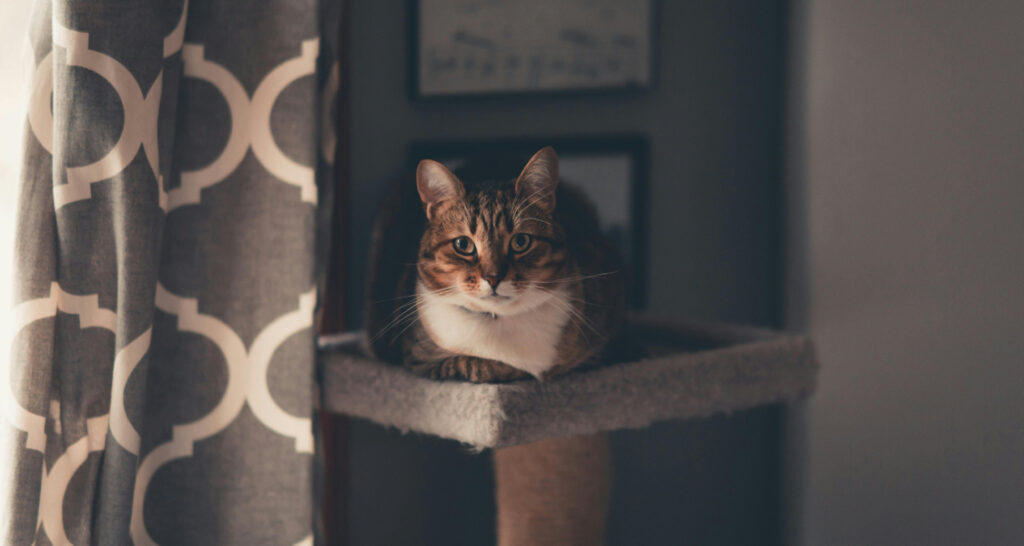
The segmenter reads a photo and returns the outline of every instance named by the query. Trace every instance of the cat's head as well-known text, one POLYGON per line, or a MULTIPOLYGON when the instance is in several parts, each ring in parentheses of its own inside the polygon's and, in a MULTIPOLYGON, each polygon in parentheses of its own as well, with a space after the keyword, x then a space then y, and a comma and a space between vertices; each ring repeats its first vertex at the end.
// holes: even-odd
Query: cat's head
POLYGON ((417 266, 420 281, 436 298, 472 311, 489 313, 500 316, 514 315, 536 307, 555 297, 567 259, 563 231, 554 218, 555 192, 558 182, 558 158, 553 149, 547 146, 532 157, 514 182, 467 188, 451 171, 436 161, 422 160, 417 169, 417 187, 429 221, 421 242, 417 266))

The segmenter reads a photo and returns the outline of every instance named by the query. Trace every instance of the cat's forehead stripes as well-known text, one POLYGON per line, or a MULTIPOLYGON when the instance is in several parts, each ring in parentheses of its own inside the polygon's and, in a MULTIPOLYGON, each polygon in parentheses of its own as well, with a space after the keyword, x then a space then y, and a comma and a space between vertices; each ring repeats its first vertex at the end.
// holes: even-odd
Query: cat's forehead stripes
POLYGON ((492 234, 498 231, 499 226, 504 227, 510 232, 512 228, 511 215, 506 211, 510 206, 512 201, 510 192, 502 189, 491 189, 470 193, 467 197, 468 226, 471 233, 476 235, 482 232, 492 234))
POLYGON ((472 192, 465 197, 465 211, 468 216, 465 220, 470 234, 477 235, 484 233, 500 233, 502 229, 508 234, 514 233, 517 223, 527 220, 535 220, 535 218, 522 218, 524 210, 527 208, 512 187, 504 188, 488 189, 472 192))

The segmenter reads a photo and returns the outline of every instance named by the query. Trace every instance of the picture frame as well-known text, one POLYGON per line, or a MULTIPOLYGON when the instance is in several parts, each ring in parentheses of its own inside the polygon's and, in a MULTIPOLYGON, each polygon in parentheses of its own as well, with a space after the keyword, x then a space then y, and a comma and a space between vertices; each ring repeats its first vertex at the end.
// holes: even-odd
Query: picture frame
POLYGON ((629 305, 631 310, 643 310, 647 305, 648 233, 649 188, 648 184, 649 162, 649 142, 643 135, 610 135, 606 136, 506 138, 489 140, 463 140, 417 141, 410 144, 407 153, 408 165, 414 165, 422 159, 434 159, 455 170, 460 162, 478 155, 511 154, 522 158, 523 166, 536 151, 545 146, 552 146, 559 155, 560 178, 584 191, 596 207, 604 232, 623 259, 629 305))
POLYGON ((407 0, 409 8, 409 70, 410 96, 418 100, 598 93, 635 92, 653 87, 655 80, 657 0, 518 0, 514 2, 496 2, 489 0, 407 0))

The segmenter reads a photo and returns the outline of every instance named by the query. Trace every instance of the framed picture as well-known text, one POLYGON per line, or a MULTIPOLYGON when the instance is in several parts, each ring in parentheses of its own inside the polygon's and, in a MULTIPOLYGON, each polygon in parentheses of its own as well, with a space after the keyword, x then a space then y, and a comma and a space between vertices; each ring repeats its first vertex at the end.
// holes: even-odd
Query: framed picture
POLYGON ((517 0, 513 1, 479 0, 411 0, 411 73, 412 93, 415 98, 440 98, 456 96, 642 89, 650 87, 653 79, 653 50, 654 0, 517 0))
MULTIPOLYGON (((454 170, 463 162, 476 156, 514 155, 522 166, 538 150, 545 146, 553 146, 559 156, 560 179, 583 190, 595 206, 606 235, 623 258, 631 309, 643 309, 646 303, 647 242, 648 181, 648 141, 642 136, 627 135, 603 137, 506 139, 486 141, 437 141, 417 142, 410 144, 408 160, 411 165, 425 158, 437 160, 454 170)), ((508 174, 514 178, 517 172, 508 174)))

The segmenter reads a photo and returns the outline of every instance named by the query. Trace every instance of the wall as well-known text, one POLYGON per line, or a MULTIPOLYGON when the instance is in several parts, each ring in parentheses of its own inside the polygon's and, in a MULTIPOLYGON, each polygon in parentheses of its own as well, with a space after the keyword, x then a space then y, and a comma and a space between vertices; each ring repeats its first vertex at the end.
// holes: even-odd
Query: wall
MULTIPOLYGON (((651 142, 648 289, 651 312, 663 315, 699 317, 770 325, 782 322, 781 204, 783 72, 786 12, 783 1, 660 2, 658 84, 649 92, 630 94, 419 102, 408 100, 406 2, 395 0, 351 3, 351 181, 349 324, 358 325, 370 219, 389 179, 399 174, 408 143, 414 140, 559 135, 646 134, 651 142)), ((611 543, 674 543, 684 537, 698 544, 772 544, 778 540, 780 419, 778 407, 697 422, 669 424, 613 437, 617 469, 611 543)), ((352 544, 488 543, 493 535, 488 456, 471 454, 449 442, 398 434, 356 421, 351 427, 351 540, 352 544)))
POLYGON ((820 386, 803 419, 809 451, 803 492, 805 512, 793 538, 807 545, 1024 544, 1024 276, 1024 3, 1009 1, 854 2, 810 0, 797 9, 790 187, 790 323, 808 328, 816 340, 823 365, 820 386))
POLYGON ((781 307, 779 249, 782 225, 778 225, 782 104, 781 73, 784 13, 781 2, 660 2, 658 84, 650 92, 628 95, 616 94, 495 100, 491 99, 415 102, 408 99, 405 2, 392 0, 380 2, 353 2, 351 31, 352 179, 352 243, 350 318, 357 324, 363 274, 361 259, 367 252, 369 222, 388 180, 399 173, 408 143, 418 140, 512 137, 540 135, 593 135, 635 133, 648 135, 651 144, 650 279, 651 309, 660 313, 747 320, 767 324, 779 321, 781 307), (750 282, 747 272, 777 276, 750 282))

